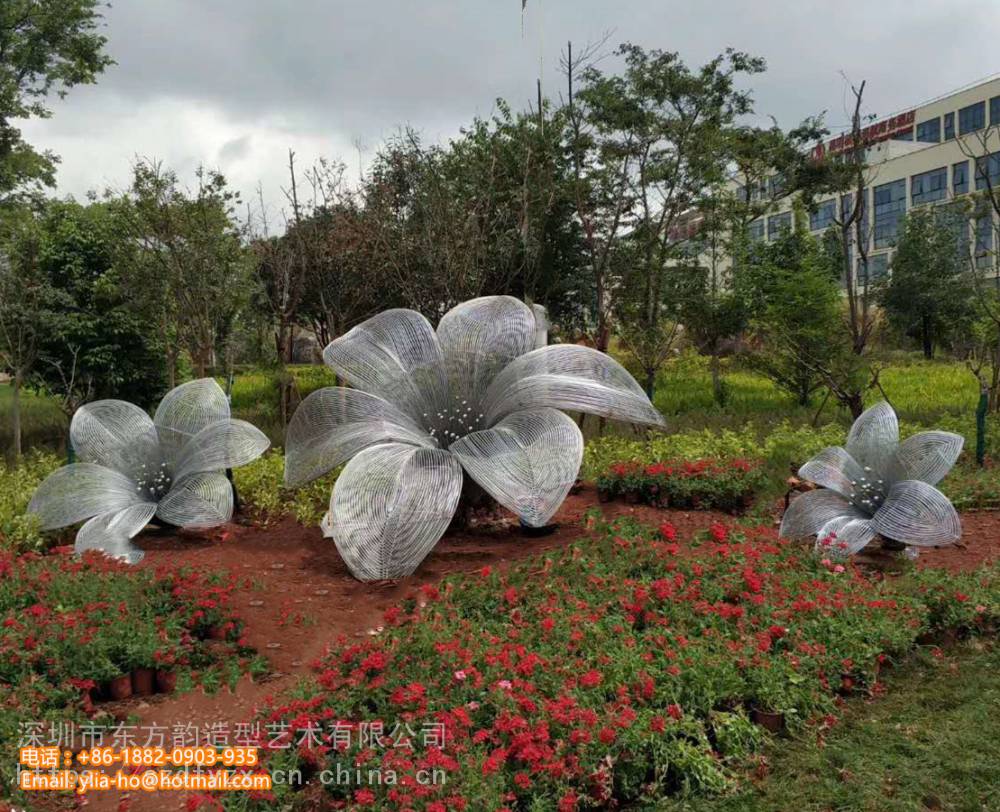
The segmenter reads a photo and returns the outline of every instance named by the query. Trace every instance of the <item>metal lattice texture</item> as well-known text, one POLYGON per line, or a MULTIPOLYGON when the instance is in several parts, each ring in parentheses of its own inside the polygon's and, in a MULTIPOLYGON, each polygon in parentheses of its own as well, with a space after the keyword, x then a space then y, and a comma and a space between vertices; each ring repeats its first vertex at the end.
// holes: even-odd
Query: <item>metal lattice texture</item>
POLYGON ((29 504, 29 512, 39 515, 44 530, 64 527, 89 519, 77 532, 76 551, 96 549, 134 564, 143 554, 129 543, 154 516, 176 526, 192 528, 213 527, 230 520, 233 507, 232 488, 223 470, 243 466, 260 456, 270 444, 265 435, 246 421, 231 419, 226 395, 213 379, 199 379, 174 388, 164 397, 152 419, 140 408, 124 401, 104 400, 85 405, 75 412, 70 429, 71 441, 80 461, 57 470, 40 485, 29 504))
POLYGON ((454 515, 462 489, 462 469, 455 457, 446 451, 387 442, 361 451, 346 465, 333 492, 329 512, 324 522, 324 533, 333 538, 342 557, 353 574, 361 580, 380 580, 403 577, 412 573, 441 537, 454 515))
POLYGON ((285 482, 290 485, 303 484, 350 460, 337 482, 323 530, 333 537, 352 572, 361 580, 402 577, 411 573, 448 527, 461 490, 462 469, 527 524, 537 526, 551 520, 578 473, 583 445, 579 430, 559 408, 660 427, 664 421, 626 369, 596 350, 573 346, 534 347, 546 340, 548 327, 542 307, 531 308, 510 296, 491 296, 462 303, 443 316, 436 332, 422 315, 406 310, 389 310, 356 327, 327 346, 323 359, 355 388, 330 387, 309 395, 293 416, 286 438, 285 482))
POLYGON ((651 403, 645 393, 628 371, 612 358, 594 349, 576 345, 554 345, 535 350, 522 356, 506 367, 490 386, 484 401, 487 423, 491 425, 508 414, 524 408, 546 407, 583 412, 634 423, 660 427, 664 425, 663 418, 651 403))
POLYGON ((938 431, 919 432, 900 443, 897 417, 891 407, 883 401, 864 412, 851 427, 845 448, 827 448, 799 469, 799 476, 822 486, 821 490, 805 493, 792 501, 782 520, 781 534, 792 539, 816 535, 818 551, 843 557, 857 552, 878 536, 905 544, 911 557, 920 546, 940 546, 956 542, 961 536, 961 521, 949 500, 935 486, 952 467, 960 454, 964 440, 961 435, 938 431))
POLYGON ((543 408, 517 412, 505 418, 492 428, 472 433, 453 444, 450 449, 467 473, 496 500, 516 514, 527 524, 534 527, 544 526, 556 512, 574 483, 582 461, 583 437, 575 422, 565 414, 555 409, 543 408))

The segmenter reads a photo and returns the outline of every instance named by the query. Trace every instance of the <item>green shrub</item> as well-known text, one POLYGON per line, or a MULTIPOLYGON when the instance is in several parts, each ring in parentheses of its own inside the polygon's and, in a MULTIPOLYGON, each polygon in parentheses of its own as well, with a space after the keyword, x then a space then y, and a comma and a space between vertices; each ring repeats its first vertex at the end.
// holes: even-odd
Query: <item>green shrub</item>
POLYGON ((284 458, 282 449, 272 449, 250 464, 234 471, 234 479, 241 502, 260 521, 266 523, 291 515, 299 522, 306 525, 318 524, 328 507, 332 489, 340 469, 298 488, 292 489, 285 488, 283 482, 284 458))
POLYGON ((0 463, 0 546, 15 552, 41 551, 47 548, 56 537, 42 534, 37 517, 26 513, 29 502, 39 484, 54 470, 63 462, 56 454, 35 451, 24 456, 15 468, 0 463))

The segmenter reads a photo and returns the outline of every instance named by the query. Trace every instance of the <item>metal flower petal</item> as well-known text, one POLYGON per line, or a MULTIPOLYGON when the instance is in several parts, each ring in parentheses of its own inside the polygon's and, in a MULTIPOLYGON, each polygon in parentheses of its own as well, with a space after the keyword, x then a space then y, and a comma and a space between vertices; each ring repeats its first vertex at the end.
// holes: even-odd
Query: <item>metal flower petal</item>
POLYGON ((268 438, 258 429, 246 421, 235 419, 227 419, 210 424, 202 429, 183 445, 173 470, 173 476, 176 481, 192 473, 216 471, 240 467, 248 464, 262 455, 270 445, 268 438))
POLYGON ((79 554, 93 549, 102 552, 109 557, 131 564, 137 564, 144 556, 143 551, 131 545, 131 539, 145 527, 156 512, 156 504, 146 502, 118 511, 111 511, 96 516, 85 523, 77 533, 74 550, 79 554))
POLYGON ((324 361, 355 388, 383 398, 425 426, 423 415, 436 414, 447 402, 448 387, 441 348, 434 330, 424 316, 409 309, 390 309, 372 317, 330 343, 323 352, 324 361))
POLYGON ((70 437, 73 448, 81 461, 96 463, 134 477, 138 474, 142 464, 154 464, 159 461, 158 436, 153 421, 145 411, 136 405, 120 400, 100 400, 81 406, 73 415, 70 428, 70 437))
POLYGON ((919 480, 934 486, 951 470, 958 458, 964 445, 964 437, 958 434, 942 431, 926 431, 912 435, 899 445, 890 464, 890 477, 893 482, 903 480, 919 480))
POLYGON ((179 527, 190 528, 208 528, 217 526, 226 522, 231 518, 233 509, 233 493, 231 484, 224 474, 217 472, 201 472, 188 475, 174 482, 169 492, 158 502, 156 516, 164 521, 179 527))
POLYGON ((948 498, 932 485, 916 480, 905 480, 892 485, 884 504, 875 514, 872 521, 877 532, 886 538, 909 545, 920 546, 946 545, 957 541, 961 536, 961 523, 958 515, 948 498))
POLYGON ((838 557, 846 557, 855 554, 865 547, 876 537, 877 533, 871 520, 844 516, 839 516, 826 523, 817 534, 816 551, 822 554, 838 557))
POLYGON ((869 473, 875 473, 883 477, 887 476, 891 457, 899 443, 899 430, 897 417, 891 406, 883 401, 863 412, 855 421, 850 430, 846 443, 846 451, 869 473))
POLYGON ((804 479, 834 491, 847 499, 852 499, 858 482, 865 476, 863 469, 845 449, 837 447, 828 447, 799 468, 798 475, 804 479))
POLYGON ((623 366, 605 354, 591 348, 574 345, 553 345, 529 352, 510 363, 497 377, 486 394, 485 407, 487 425, 492 425, 507 415, 522 409, 544 407, 583 412, 628 422, 657 426, 664 426, 664 419, 650 402, 644 391, 623 366))
POLYGON ((39 515, 44 530, 65 527, 99 514, 121 511, 133 505, 147 501, 138 492, 138 485, 122 473, 94 463, 75 463, 57 469, 44 480, 34 494, 28 507, 28 512, 39 515))
POLYGON ((524 523, 534 527, 544 526, 557 511, 576 479, 582 459, 583 437, 575 422, 565 414, 555 409, 544 408, 517 412, 502 420, 492 428, 472 433, 451 445, 449 450, 456 456, 466 472, 500 503, 518 515, 524 523))
POLYGON ((460 304, 448 311, 441 319, 437 329, 438 340, 442 350, 453 397, 478 405, 496 376, 513 360, 528 352, 534 347, 536 335, 535 317, 532 309, 516 298, 509 296, 488 296, 474 299, 460 304))
POLYGON ((832 520, 840 518, 851 519, 863 519, 869 517, 836 492, 825 489, 820 489, 804 493, 792 500, 784 514, 779 532, 783 536, 790 539, 799 539, 818 534, 825 525, 832 520))
POLYGON ((376 396, 359 390, 340 387, 328 387, 313 392, 304 399, 293 415, 286 432, 284 481, 287 486, 301 485, 330 471, 347 461, 358 452, 372 445, 390 441, 430 447, 435 447, 434 441, 415 421, 391 404, 376 396))
POLYGON ((440 539, 454 515, 462 489, 462 469, 455 457, 445 451, 387 442, 363 450, 346 465, 334 488, 329 512, 323 523, 324 535, 332 536, 343 559, 354 576, 362 580, 397 579, 411 574, 440 539))
POLYGON ((153 420, 159 436, 161 448, 167 460, 172 463, 179 457, 184 445, 195 435, 207 426, 230 418, 230 406, 225 394, 214 378, 201 378, 179 385, 166 394, 156 410, 153 420))

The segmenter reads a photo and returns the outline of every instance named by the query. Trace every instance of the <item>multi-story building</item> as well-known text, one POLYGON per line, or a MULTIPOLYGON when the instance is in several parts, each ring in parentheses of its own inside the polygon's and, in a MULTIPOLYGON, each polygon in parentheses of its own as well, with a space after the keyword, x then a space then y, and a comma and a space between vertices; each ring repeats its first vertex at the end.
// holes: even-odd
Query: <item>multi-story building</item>
MULTIPOLYGON (((893 250, 907 213, 922 206, 943 206, 959 201, 971 201, 988 187, 1000 194, 1000 76, 951 93, 869 125, 862 132, 867 164, 863 222, 867 237, 868 273, 873 281, 889 272, 893 250)), ((1000 227, 993 207, 980 204, 962 207, 966 214, 954 219, 970 258, 979 270, 996 273, 1000 238, 1000 227)), ((774 194, 782 179, 772 176, 766 189, 754 190, 754 197, 779 197, 772 210, 752 223, 750 229, 752 238, 772 240, 792 224, 792 199, 774 194)), ((818 200, 815 210, 809 213, 809 228, 818 235, 849 209, 854 199, 852 194, 818 200)), ((842 153, 852 147, 850 132, 815 146, 816 156, 842 153)))

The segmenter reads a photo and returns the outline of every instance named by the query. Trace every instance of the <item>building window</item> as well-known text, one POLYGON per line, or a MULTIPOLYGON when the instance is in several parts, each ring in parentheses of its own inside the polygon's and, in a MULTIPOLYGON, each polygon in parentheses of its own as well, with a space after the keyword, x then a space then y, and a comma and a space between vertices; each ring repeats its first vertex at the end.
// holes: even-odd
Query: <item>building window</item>
POLYGON ((912 127, 908 129, 900 132, 892 136, 892 140, 911 141, 911 143, 914 139, 914 131, 912 127))
POLYGON ((790 231, 792 224, 792 214, 790 211, 768 217, 767 227, 768 239, 772 241, 778 238, 784 232, 790 231))
POLYGON ((947 166, 912 176, 911 181, 911 199, 914 206, 944 199, 947 194, 947 166))
POLYGON ((988 186, 996 192, 1000 187, 1000 150, 976 161, 976 171, 975 186, 977 191, 985 190, 988 186))
POLYGON ((750 223, 748 227, 748 235, 751 241, 755 242, 763 239, 764 233, 764 222, 763 218, 758 218, 750 223))
POLYGON ((916 141, 921 142, 938 143, 941 139, 941 125, 940 116, 918 124, 916 130, 916 141))
POLYGON ((876 283, 886 278, 888 274, 889 260, 889 253, 885 253, 873 255, 867 258, 867 275, 866 270, 865 263, 859 259, 858 264, 857 273, 858 279, 861 285, 872 284, 876 283))
POLYGON ((979 216, 976 220, 976 234, 975 249, 976 267, 981 269, 991 267, 993 263, 993 231, 992 212, 979 216))
POLYGON ((810 230, 815 231, 824 230, 833 224, 836 214, 836 200, 832 199, 819 204, 814 212, 810 212, 810 230))
POLYGON ((964 135, 985 128, 985 100, 966 107, 959 110, 959 134, 964 135))
POLYGON ((783 175, 779 173, 769 178, 768 183, 770 195, 772 199, 777 199, 783 195, 786 185, 786 181, 783 175))
POLYGON ((968 161, 961 161, 953 165, 952 172, 953 195, 966 194, 969 190, 968 167, 968 161))
POLYGON ((900 224, 906 212, 906 179, 900 180, 874 187, 874 245, 876 249, 889 247, 895 244, 900 224))
POLYGON ((991 126, 995 126, 1000 125, 1000 96, 997 96, 990 99, 990 122, 991 126))
POLYGON ((949 112, 944 115, 944 133, 943 138, 947 141, 955 138, 954 121, 954 112, 949 112))
POLYGON ((935 212, 939 223, 950 230, 954 236, 956 252, 963 266, 968 262, 970 249, 970 237, 969 232, 970 218, 962 204, 956 204, 939 207, 935 212))

